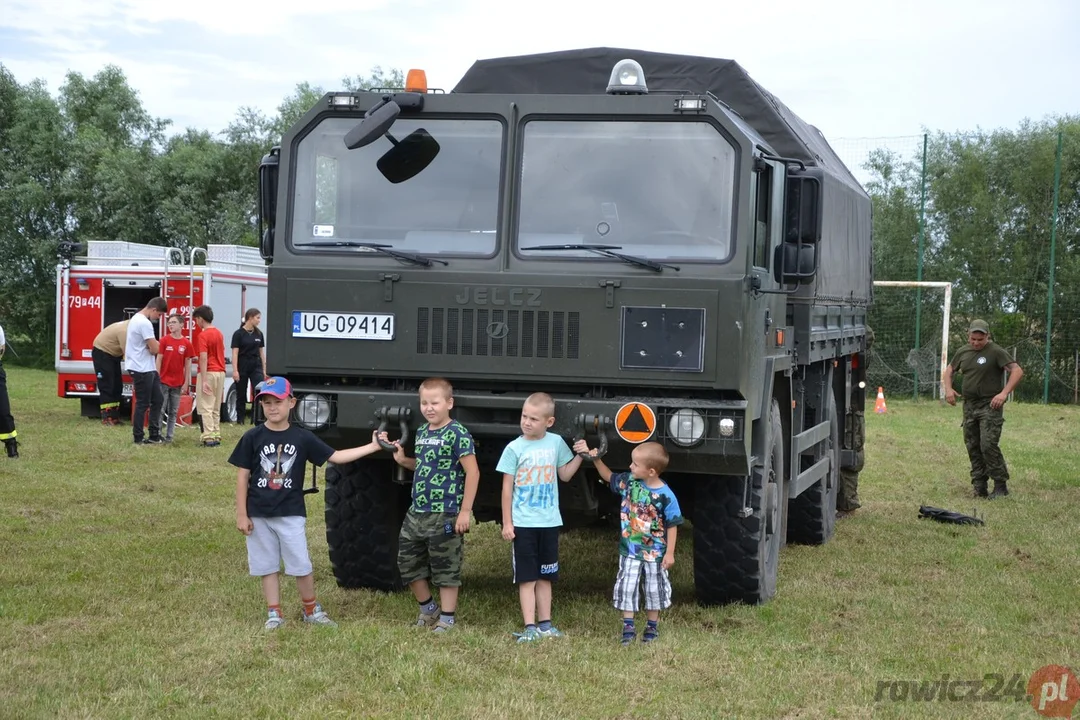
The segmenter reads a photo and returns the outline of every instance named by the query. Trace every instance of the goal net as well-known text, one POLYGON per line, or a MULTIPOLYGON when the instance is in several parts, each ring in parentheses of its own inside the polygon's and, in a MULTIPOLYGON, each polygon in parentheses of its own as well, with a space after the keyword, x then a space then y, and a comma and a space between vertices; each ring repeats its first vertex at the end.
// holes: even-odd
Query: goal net
POLYGON ((874 301, 869 313, 868 323, 874 334, 874 342, 869 354, 867 369, 869 389, 875 391, 877 387, 883 387, 887 395, 912 398, 941 398, 941 375, 949 359, 948 334, 952 289, 950 282, 874 281, 874 301))

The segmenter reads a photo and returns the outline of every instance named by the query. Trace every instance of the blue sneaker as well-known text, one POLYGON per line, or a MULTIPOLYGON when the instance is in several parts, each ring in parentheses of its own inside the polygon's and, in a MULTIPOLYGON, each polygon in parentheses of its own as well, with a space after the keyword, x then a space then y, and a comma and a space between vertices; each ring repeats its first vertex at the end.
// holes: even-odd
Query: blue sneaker
POLYGON ((327 627, 337 627, 337 623, 332 620, 323 609, 321 604, 316 603, 314 611, 311 615, 304 615, 303 620, 305 623, 327 627))
POLYGON ((517 643, 528 643, 537 641, 541 639, 541 635, 535 627, 527 627, 522 633, 513 633, 517 643))
POLYGON ((264 625, 264 630, 269 631, 276 630, 285 624, 285 620, 280 613, 274 610, 268 611, 268 617, 264 625))
POLYGON ((545 638, 560 638, 565 636, 565 634, 554 626, 551 626, 548 630, 538 629, 537 632, 540 637, 545 638))

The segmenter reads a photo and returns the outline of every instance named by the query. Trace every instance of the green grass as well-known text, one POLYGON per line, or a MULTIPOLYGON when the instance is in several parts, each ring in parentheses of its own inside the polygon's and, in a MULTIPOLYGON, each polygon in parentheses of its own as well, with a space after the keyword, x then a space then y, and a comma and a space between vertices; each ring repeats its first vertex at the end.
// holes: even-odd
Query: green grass
POLYGON ((610 718, 1039 717, 1029 704, 1009 702, 874 702, 875 689, 882 680, 978 679, 990 672, 1027 677, 1043 664, 1077 664, 1080 632, 1080 556, 1076 507, 1080 500, 1080 413, 1073 407, 1007 406, 1003 448, 1013 474, 1011 498, 990 503, 971 500, 958 409, 890 399, 888 414, 868 416, 867 465, 860 484, 865 508, 839 524, 836 539, 822 547, 787 547, 782 553, 777 599, 763 607, 700 608, 693 604, 690 532, 681 537, 673 579, 676 605, 662 617, 662 639, 653 646, 618 647, 618 613, 608 604, 616 563, 616 535, 592 529, 564 535, 561 580, 555 591, 555 620, 569 637, 518 648, 509 636, 521 623, 506 545, 492 523, 469 533, 458 632, 440 638, 406 627, 417 611, 411 595, 342 590, 335 585, 327 561, 321 495, 309 496, 310 538, 320 599, 341 626, 337 632, 303 627, 292 580, 282 585, 289 626, 272 635, 261 631, 264 610, 257 581, 247 576, 244 543, 234 525, 234 474, 225 460, 241 429, 225 425, 222 449, 199 449, 196 430, 186 428, 172 447, 134 447, 129 432, 78 418, 78 403, 57 399, 53 374, 9 367, 9 384, 24 457, 0 464, 0 717, 267 717, 610 718), (945 525, 916 519, 922 503, 986 516, 983 528, 945 525))

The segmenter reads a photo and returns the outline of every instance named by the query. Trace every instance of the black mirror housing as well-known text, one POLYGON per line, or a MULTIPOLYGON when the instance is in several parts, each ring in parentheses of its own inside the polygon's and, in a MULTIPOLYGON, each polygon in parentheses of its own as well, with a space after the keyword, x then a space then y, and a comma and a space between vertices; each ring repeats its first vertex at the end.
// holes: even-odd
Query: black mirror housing
POLYGON ((821 169, 812 167, 804 169, 789 167, 786 180, 785 225, 784 237, 786 242, 803 243, 816 243, 821 240, 823 211, 822 204, 822 184, 823 174, 821 169))
POLYGON ((259 166, 258 185, 258 237, 260 253, 264 259, 268 260, 272 259, 280 157, 280 146, 275 146, 262 159, 259 166))
POLYGON ((360 123, 345 135, 344 142, 347 148, 351 150, 360 148, 370 144, 385 135, 396 120, 401 111, 401 107, 393 100, 387 96, 382 104, 372 108, 360 123))
POLYGON ((775 251, 773 267, 776 282, 783 285, 791 283, 808 284, 816 275, 818 258, 815 245, 807 243, 785 242, 778 246, 775 251))
POLYGON ((420 173, 433 161, 440 151, 440 145, 425 129, 419 128, 398 142, 377 161, 377 168, 388 181, 395 184, 408 180, 420 173))

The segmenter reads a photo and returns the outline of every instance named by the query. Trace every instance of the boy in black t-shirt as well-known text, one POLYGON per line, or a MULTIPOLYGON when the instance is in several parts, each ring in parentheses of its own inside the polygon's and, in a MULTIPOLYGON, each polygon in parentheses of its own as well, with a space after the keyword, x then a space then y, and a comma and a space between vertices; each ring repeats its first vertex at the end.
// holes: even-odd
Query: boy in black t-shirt
POLYGON ((295 577, 302 602, 304 622, 332 627, 336 626, 316 601, 311 560, 308 552, 303 485, 307 461, 319 466, 328 461, 338 464, 348 463, 379 451, 380 447, 374 439, 368 445, 336 451, 308 430, 289 424, 289 412, 296 403, 289 381, 281 377, 270 377, 259 386, 256 398, 263 410, 265 422, 242 435, 228 462, 237 467, 236 503, 237 529, 246 536, 250 575, 261 577, 263 593, 268 607, 268 618, 264 626, 266 630, 274 630, 285 623, 280 604, 279 570, 283 561, 286 574, 295 577))

